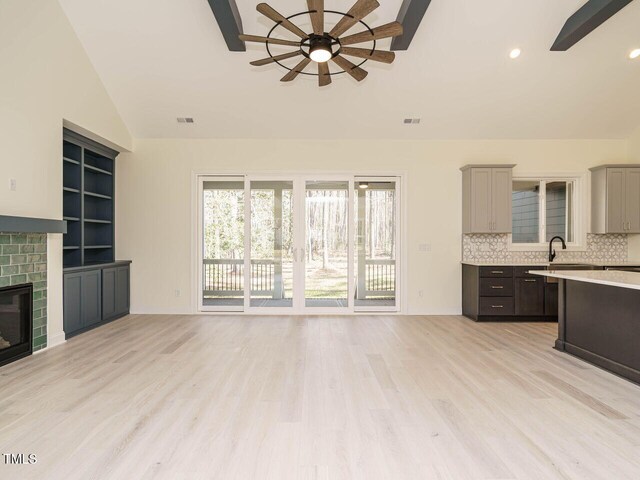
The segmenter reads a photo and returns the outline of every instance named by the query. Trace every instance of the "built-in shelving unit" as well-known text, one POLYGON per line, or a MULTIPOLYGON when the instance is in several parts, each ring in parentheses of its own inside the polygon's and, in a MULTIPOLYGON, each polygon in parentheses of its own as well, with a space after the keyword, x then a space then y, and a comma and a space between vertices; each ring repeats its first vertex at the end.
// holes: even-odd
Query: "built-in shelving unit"
POLYGON ((77 267, 87 265, 97 265, 114 261, 114 204, 113 200, 115 163, 117 152, 73 132, 65 130, 63 137, 63 218, 67 223, 67 232, 64 236, 63 255, 63 263, 65 268, 77 267))

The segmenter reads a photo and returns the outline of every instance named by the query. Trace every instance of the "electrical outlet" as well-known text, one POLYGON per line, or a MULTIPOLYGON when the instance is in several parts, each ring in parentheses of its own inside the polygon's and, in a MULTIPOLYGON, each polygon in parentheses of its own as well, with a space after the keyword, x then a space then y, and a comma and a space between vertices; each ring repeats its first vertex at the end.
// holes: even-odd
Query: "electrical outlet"
POLYGON ((17 189, 17 183, 16 179, 10 179, 10 190, 12 191, 16 191, 17 189))
POLYGON ((424 292, 423 290, 419 290, 418 292, 418 296, 422 298, 423 296, 424 298, 424 292))
POLYGON ((175 297, 180 297, 181 295, 181 291, 178 289, 176 289, 175 292, 175 297))
POLYGON ((419 252, 430 252, 431 250, 431 244, 429 243, 421 243, 423 244, 419 244, 418 247, 419 252))

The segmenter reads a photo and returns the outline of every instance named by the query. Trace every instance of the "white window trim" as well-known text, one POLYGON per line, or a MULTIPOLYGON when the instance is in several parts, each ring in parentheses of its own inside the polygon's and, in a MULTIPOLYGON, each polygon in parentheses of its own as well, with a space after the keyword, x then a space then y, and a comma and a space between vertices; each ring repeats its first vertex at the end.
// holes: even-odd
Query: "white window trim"
MULTIPOLYGON (((588 173, 573 173, 537 174, 521 174, 513 177, 513 181, 543 181, 547 183, 557 181, 574 181, 574 242, 567 242, 567 251, 586 251, 588 225, 590 212, 589 209, 589 190, 588 173)), ((548 242, 528 243, 512 243, 512 234, 509 234, 509 249, 512 251, 545 251, 549 249, 548 242)), ((542 206, 545 200, 542 196, 540 200, 542 206)))

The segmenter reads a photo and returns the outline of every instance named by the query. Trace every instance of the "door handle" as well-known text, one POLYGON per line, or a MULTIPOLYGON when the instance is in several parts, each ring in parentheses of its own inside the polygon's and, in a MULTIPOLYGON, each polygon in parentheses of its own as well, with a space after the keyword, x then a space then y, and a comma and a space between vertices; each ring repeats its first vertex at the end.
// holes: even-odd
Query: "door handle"
POLYGON ((502 289, 505 287, 501 286, 491 286, 492 289, 502 289))
POLYGON ((495 308, 504 308, 504 306, 502 305, 493 305, 490 307, 495 308))
POLYGON ((525 279, 525 282, 537 282, 537 279, 525 279))

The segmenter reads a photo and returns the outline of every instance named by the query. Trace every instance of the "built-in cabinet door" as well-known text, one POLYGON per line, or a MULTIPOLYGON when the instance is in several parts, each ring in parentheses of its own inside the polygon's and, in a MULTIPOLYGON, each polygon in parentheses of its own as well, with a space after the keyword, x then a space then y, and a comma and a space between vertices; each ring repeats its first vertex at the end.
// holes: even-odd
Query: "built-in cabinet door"
POLYGON ((492 168, 473 168, 471 172, 471 231, 474 233, 491 233, 493 220, 492 216, 492 168))
POLYGON ((102 314, 104 319, 108 319, 114 317, 116 314, 116 276, 117 268, 107 268, 103 270, 102 287, 102 314))
POLYGON ((626 233, 640 233, 640 168, 626 168, 625 185, 625 215, 627 224, 626 233))
POLYGON ((621 168, 609 168, 607 171, 607 230, 608 233, 626 233, 625 225, 626 221, 625 214, 625 189, 626 185, 625 174, 625 169, 621 168))
POLYGON ((494 168, 492 172, 492 190, 491 194, 492 200, 492 232, 497 233, 511 233, 512 229, 512 168, 494 168))
POLYGON ((129 266, 123 266, 121 267, 106 268, 103 270, 102 287, 102 320, 107 320, 121 316, 129 312, 129 266))
POLYGON ((130 306, 130 268, 127 266, 117 267, 116 278, 116 293, 115 298, 116 314, 120 316, 129 312, 130 306))
POLYGON ((64 301, 63 306, 64 310, 63 319, 63 325, 64 331, 68 334, 78 330, 83 327, 81 307, 82 291, 82 271, 78 273, 64 274, 64 301))
POLYGON ((101 270, 97 270, 87 271, 82 273, 82 288, 81 309, 83 321, 83 327, 87 327, 98 323, 102 320, 101 299, 101 270))

